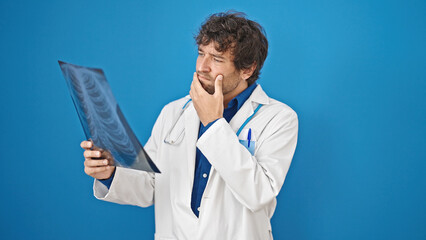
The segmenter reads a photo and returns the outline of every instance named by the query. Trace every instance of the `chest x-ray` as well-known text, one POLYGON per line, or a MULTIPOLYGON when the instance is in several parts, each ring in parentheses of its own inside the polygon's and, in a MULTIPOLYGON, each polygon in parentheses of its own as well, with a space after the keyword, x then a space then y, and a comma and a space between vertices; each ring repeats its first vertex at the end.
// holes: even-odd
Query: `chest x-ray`
POLYGON ((91 139, 95 145, 103 149, 110 151, 114 159, 114 164, 117 166, 158 173, 160 172, 147 154, 131 129, 119 107, 113 95, 102 69, 89 68, 58 61, 61 69, 69 88, 72 99, 87 139, 91 139))

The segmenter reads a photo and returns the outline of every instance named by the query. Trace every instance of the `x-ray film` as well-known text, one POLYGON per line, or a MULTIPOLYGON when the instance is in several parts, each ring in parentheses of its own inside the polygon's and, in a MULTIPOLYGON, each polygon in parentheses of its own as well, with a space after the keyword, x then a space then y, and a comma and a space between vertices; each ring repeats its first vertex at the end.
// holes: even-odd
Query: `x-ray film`
POLYGON ((114 158, 114 164, 117 166, 151 172, 161 173, 147 154, 131 129, 119 107, 113 95, 102 69, 89 68, 58 61, 69 88, 72 99, 87 139, 91 139, 96 146, 109 151, 114 158))

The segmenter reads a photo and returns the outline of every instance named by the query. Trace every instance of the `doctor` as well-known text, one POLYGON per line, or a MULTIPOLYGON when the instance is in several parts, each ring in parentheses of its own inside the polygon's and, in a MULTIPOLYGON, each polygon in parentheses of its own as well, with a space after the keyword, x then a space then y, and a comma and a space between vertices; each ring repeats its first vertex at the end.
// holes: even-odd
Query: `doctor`
POLYGON ((135 205, 145 207, 155 204, 156 233, 154 239, 207 240, 257 240, 272 239, 272 230, 270 222, 276 206, 276 198, 283 184, 295 150, 297 140, 298 122, 296 113, 289 106, 268 97, 256 81, 267 55, 268 44, 262 28, 258 23, 247 19, 242 13, 228 12, 211 15, 201 27, 196 40, 198 47, 198 56, 189 95, 166 105, 162 110, 153 128, 151 136, 145 146, 146 151, 163 173, 156 174, 113 166, 113 159, 106 151, 97 148, 88 141, 83 141, 85 173, 95 178, 94 187, 95 198, 115 203, 135 205))

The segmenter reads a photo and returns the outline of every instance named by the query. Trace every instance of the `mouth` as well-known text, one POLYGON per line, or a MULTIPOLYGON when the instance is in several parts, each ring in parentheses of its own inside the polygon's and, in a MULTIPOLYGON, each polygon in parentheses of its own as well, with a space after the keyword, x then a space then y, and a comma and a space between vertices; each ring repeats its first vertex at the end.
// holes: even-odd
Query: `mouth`
POLYGON ((198 74, 198 78, 200 81, 207 82, 212 82, 208 79, 210 78, 205 77, 205 76, 198 74))
POLYGON ((206 91, 210 94, 213 94, 214 90, 213 86, 212 81, 208 80, 210 79, 206 77, 199 74, 198 73, 198 78, 200 82, 200 83, 204 89, 206 91))

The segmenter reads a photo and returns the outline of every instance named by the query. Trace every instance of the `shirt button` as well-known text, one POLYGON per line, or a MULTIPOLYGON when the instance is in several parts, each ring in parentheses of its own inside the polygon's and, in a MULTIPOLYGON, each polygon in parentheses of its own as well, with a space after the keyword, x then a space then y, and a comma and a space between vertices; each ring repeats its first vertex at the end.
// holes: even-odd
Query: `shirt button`
POLYGON ((197 211, 200 212, 200 207, 199 208, 198 206, 197 211))
POLYGON ((207 176, 207 174, 205 172, 203 175, 203 178, 206 178, 207 176))

